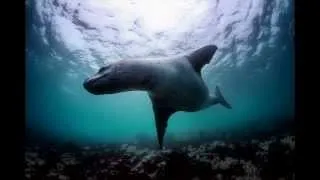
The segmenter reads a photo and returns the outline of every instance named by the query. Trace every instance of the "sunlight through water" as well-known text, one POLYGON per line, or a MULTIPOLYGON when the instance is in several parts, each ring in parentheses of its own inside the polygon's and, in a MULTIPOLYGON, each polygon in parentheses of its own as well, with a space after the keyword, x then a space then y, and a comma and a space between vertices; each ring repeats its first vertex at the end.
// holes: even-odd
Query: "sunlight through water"
POLYGON ((27 38, 26 61, 27 125, 35 129, 40 129, 53 136, 57 136, 87 140, 123 139, 136 137, 134 135, 141 132, 154 136, 155 129, 151 104, 145 92, 131 92, 109 96, 91 96, 82 87, 83 80, 94 73, 104 64, 125 59, 153 57, 162 58, 188 53, 205 45, 215 44, 218 48, 210 63, 203 68, 202 77, 212 94, 218 84, 224 95, 234 107, 232 111, 216 106, 199 112, 191 113, 180 112, 171 117, 168 133, 198 132, 200 130, 215 131, 211 129, 242 127, 252 123, 258 125, 268 121, 274 117, 293 116, 294 104, 294 74, 293 41, 294 35, 293 4, 292 0, 26 0, 26 28, 27 38))

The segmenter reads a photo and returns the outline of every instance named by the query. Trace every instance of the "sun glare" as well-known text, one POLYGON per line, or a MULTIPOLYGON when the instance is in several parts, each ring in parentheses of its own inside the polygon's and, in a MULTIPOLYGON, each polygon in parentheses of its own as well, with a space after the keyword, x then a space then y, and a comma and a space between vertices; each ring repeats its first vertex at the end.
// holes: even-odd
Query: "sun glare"
POLYGON ((97 5, 102 6, 109 9, 116 10, 117 15, 125 19, 135 18, 139 20, 139 24, 145 28, 153 32, 159 32, 163 31, 170 30, 180 24, 182 24, 188 19, 191 14, 194 15, 195 12, 200 13, 205 10, 205 4, 195 0, 135 0, 137 1, 129 0, 96 0, 97 5), (190 13, 191 10, 194 13, 190 13), (194 8, 197 7, 197 9, 194 8))

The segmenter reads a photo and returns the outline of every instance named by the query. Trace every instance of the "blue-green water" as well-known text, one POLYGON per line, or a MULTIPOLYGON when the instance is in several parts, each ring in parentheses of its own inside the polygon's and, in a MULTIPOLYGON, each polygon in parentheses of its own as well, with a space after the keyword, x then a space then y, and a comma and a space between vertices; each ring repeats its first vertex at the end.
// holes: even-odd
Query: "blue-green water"
POLYGON ((169 56, 192 51, 206 44, 216 44, 219 49, 209 65, 203 69, 203 77, 211 92, 219 85, 225 97, 234 106, 231 111, 219 105, 194 113, 179 112, 170 117, 167 133, 183 138, 201 131, 213 133, 217 130, 231 132, 235 128, 258 127, 262 129, 273 125, 275 120, 294 118, 294 63, 293 2, 280 0, 250 1, 202 1, 198 3, 190 0, 190 5, 178 11, 180 6, 167 4, 165 8, 174 7, 172 11, 180 14, 172 14, 172 18, 183 16, 185 21, 172 21, 169 25, 162 23, 157 25, 156 21, 165 21, 163 14, 152 14, 154 22, 147 13, 143 14, 139 3, 135 5, 123 0, 121 5, 107 4, 98 7, 95 3, 104 3, 100 1, 42 1, 29 0, 27 4, 26 45, 26 114, 27 134, 36 132, 37 136, 64 141, 69 140, 84 143, 100 143, 134 141, 137 134, 145 134, 156 140, 155 128, 151 103, 146 92, 129 92, 111 95, 95 96, 85 91, 82 86, 83 79, 94 73, 99 66, 108 61, 116 61, 126 58, 153 56, 169 56), (129 14, 136 9, 140 9, 136 13, 129 14))

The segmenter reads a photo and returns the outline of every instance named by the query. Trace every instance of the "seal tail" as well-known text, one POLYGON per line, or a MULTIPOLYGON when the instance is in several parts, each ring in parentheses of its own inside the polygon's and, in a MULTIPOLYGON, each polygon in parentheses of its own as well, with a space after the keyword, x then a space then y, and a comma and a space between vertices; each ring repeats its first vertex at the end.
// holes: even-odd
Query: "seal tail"
POLYGON ((226 101, 221 92, 219 87, 217 86, 216 85, 215 93, 216 99, 217 97, 218 103, 219 103, 223 106, 229 109, 232 109, 231 105, 226 101))

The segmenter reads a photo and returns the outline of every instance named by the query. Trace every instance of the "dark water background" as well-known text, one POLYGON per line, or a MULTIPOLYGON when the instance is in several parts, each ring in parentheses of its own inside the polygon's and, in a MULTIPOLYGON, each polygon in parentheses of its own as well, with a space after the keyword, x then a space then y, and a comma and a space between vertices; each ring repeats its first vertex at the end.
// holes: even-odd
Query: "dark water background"
POLYGON ((203 21, 196 21, 194 16, 186 16, 186 21, 195 21, 190 29, 178 23, 167 29, 147 30, 143 25, 148 23, 138 18, 133 21, 118 18, 127 12, 112 11, 107 9, 103 11, 110 19, 100 16, 101 9, 94 10, 85 5, 87 1, 37 1, 29 0, 26 6, 26 33, 27 37, 26 44, 26 131, 29 142, 62 141, 72 141, 85 144, 120 142, 134 142, 141 137, 156 141, 155 128, 151 103, 145 92, 129 92, 108 96, 93 96, 82 89, 82 83, 85 78, 95 72, 97 67, 107 61, 116 61, 123 58, 152 55, 161 56, 173 55, 196 49, 205 44, 215 43, 220 48, 211 63, 204 69, 203 76, 212 93, 217 84, 221 87, 222 92, 234 108, 230 111, 218 105, 195 113, 178 112, 170 118, 166 138, 182 140, 208 133, 212 135, 222 136, 237 133, 242 135, 253 131, 262 132, 270 132, 274 129, 288 128, 294 117, 294 57, 293 2, 269 0, 261 1, 224 1, 207 1, 205 15, 201 16, 203 21), (138 35, 133 39, 123 35, 129 32, 133 32, 138 35), (89 17, 94 13, 98 14, 92 21, 106 24, 90 23, 89 17))

